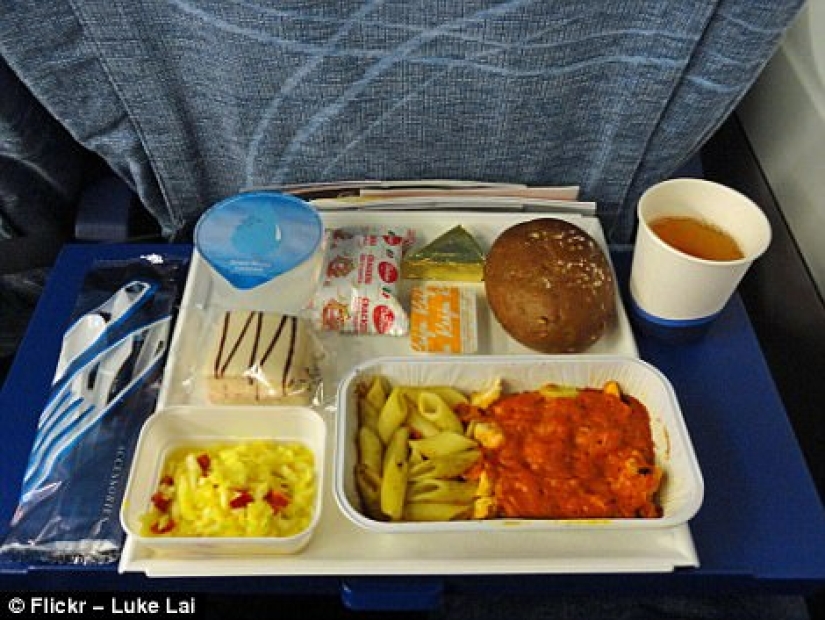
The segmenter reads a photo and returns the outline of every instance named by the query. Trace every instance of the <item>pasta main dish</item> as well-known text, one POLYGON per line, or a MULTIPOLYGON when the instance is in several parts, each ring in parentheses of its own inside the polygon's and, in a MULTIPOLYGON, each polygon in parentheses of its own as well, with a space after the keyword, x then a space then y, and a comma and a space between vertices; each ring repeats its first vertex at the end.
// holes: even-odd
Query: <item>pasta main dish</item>
POLYGON ((374 377, 360 386, 359 397, 358 455, 355 479, 366 516, 381 521, 436 521, 497 518, 564 519, 661 518, 662 509, 657 497, 664 473, 657 464, 649 413, 643 404, 611 381, 601 388, 548 385, 529 391, 505 394, 500 381, 479 392, 466 394, 449 387, 392 386, 382 377, 374 377))

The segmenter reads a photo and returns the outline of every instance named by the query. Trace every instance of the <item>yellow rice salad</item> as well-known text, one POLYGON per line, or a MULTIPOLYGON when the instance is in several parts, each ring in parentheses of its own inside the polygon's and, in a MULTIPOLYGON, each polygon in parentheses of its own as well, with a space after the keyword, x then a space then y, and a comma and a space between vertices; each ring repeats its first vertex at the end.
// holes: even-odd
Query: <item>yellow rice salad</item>
POLYGON ((286 537, 298 534, 310 525, 317 489, 317 480, 313 454, 307 446, 296 442, 287 443, 257 440, 239 443, 177 449, 168 456, 149 509, 141 518, 141 534, 148 536, 202 537, 286 537))

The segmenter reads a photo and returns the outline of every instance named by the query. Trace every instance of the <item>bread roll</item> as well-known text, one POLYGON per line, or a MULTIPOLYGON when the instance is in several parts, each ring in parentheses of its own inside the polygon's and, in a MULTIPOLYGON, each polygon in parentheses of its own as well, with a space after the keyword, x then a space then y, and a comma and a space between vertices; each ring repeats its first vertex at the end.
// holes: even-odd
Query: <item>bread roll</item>
POLYGON ((542 218, 512 226, 496 238, 485 260, 484 281, 489 304, 495 317, 508 334, 522 344, 537 351, 549 353, 566 353, 583 351, 599 339, 614 321, 616 312, 616 293, 612 269, 604 253, 596 241, 582 229, 566 221, 553 218, 542 218))

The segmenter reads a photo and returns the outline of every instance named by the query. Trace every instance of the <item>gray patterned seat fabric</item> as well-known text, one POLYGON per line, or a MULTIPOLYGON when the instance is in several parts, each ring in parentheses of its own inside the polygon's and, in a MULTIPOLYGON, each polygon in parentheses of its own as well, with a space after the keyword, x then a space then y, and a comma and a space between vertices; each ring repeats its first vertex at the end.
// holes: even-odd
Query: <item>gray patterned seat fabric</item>
MULTIPOLYGON (((649 184, 668 176, 694 154, 736 105, 772 53, 803 0, 757 3, 747 0, 680 2, 598 2, 521 0, 264 2, 247 0, 81 1, 6 1, 0 26, 0 54, 27 89, 15 89, 18 110, 43 108, 53 120, 47 130, 56 135, 67 131, 76 143, 102 157, 133 188, 170 237, 186 230, 207 206, 243 188, 288 182, 352 179, 459 178, 539 184, 580 184, 585 199, 597 201, 610 240, 624 242, 633 237, 635 197, 649 184)), ((25 115, 0 120, 4 158, 38 161, 40 182, 64 196, 72 193, 78 156, 70 139, 53 140, 48 158, 42 157, 43 142, 28 129, 33 120, 25 115)))

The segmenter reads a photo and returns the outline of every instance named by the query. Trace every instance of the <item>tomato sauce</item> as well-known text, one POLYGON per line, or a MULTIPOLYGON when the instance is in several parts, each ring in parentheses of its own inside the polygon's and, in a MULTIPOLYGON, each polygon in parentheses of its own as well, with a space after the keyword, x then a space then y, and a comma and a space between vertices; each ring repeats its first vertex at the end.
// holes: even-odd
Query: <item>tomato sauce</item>
POLYGON ((655 498, 663 474, 656 464, 648 411, 639 401, 627 395, 618 396, 596 389, 582 389, 574 397, 550 397, 536 391, 503 396, 487 409, 484 417, 499 427, 505 439, 496 448, 485 450, 484 469, 492 484, 499 517, 567 519, 582 518, 616 518, 661 517, 662 511, 655 498))

